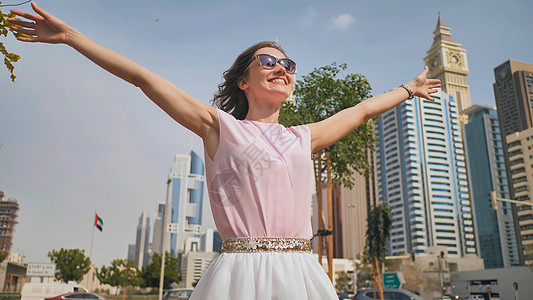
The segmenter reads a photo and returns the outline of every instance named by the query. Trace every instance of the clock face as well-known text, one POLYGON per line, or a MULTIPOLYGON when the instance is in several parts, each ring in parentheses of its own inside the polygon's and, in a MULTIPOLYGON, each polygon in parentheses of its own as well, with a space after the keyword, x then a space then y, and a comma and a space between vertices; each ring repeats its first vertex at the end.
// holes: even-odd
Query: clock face
POLYGON ((498 70, 497 75, 499 80, 503 80, 507 78, 509 74, 509 70, 507 66, 504 66, 498 70))
POLYGON ((448 58, 449 63, 456 66, 461 66, 462 64, 462 57, 460 53, 449 53, 448 58))
POLYGON ((452 55, 451 58, 452 63, 454 64, 458 64, 460 61, 459 57, 457 56, 459 55, 452 55))

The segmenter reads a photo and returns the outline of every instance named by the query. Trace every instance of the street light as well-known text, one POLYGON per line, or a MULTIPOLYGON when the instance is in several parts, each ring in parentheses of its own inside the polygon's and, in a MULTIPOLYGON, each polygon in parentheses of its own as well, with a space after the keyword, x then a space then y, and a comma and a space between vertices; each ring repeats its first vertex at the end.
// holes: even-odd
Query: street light
POLYGON ((494 210, 498 210, 497 196, 496 191, 492 191, 490 192, 492 207, 494 210))
POLYGON ((439 273, 441 292, 441 300, 444 299, 444 286, 443 281, 442 266, 441 259, 445 258, 444 257, 444 253, 445 252, 441 251, 439 256, 438 257, 439 273))
POLYGON ((497 201, 506 202, 512 203, 520 205, 526 205, 533 206, 533 201, 520 201, 509 199, 497 197, 496 191, 491 191, 491 193, 490 193, 492 205, 494 210, 498 210, 498 206, 497 201))

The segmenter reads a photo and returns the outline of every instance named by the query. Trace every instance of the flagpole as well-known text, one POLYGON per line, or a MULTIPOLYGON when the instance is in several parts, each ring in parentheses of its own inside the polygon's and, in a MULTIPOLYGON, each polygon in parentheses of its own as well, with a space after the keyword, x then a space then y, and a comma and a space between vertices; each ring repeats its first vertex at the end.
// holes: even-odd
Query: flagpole
MULTIPOLYGON (((92 234, 90 248, 90 253, 89 258, 91 261, 91 265, 92 263, 92 253, 93 245, 94 233, 94 229, 95 225, 93 223, 92 228, 92 234)), ((97 215, 95 211, 95 216, 97 215)))

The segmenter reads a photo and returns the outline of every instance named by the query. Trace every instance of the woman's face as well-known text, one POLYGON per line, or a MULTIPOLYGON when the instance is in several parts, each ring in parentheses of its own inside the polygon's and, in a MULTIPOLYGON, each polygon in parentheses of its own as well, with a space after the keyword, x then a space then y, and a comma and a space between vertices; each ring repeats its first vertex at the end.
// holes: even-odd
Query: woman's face
POLYGON ((262 67, 255 56, 259 54, 268 54, 278 58, 285 58, 285 55, 277 49, 268 47, 257 50, 254 56, 254 59, 248 68, 248 76, 240 81, 239 86, 246 94, 249 100, 256 99, 263 101, 274 101, 280 103, 289 97, 294 81, 294 75, 287 73, 284 67, 277 63, 273 69, 266 69, 262 67))

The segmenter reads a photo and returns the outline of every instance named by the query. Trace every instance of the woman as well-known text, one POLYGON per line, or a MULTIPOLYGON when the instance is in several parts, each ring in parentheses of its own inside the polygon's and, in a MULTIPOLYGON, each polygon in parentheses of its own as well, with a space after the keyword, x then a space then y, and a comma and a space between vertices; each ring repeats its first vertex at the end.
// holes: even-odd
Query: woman
POLYGON ((220 109, 202 103, 168 81, 113 51, 99 45, 32 3, 36 15, 14 9, 12 12, 28 21, 8 19, 10 23, 22 26, 11 29, 30 36, 17 38, 24 42, 62 43, 70 46, 107 71, 137 86, 155 103, 175 120, 202 138, 204 143, 207 181, 213 216, 219 233, 224 240, 221 254, 207 269, 190 299, 337 299, 335 291, 323 269, 310 254, 310 239, 312 235, 310 216, 313 182, 311 154, 337 141, 371 118, 414 96, 435 100, 429 96, 441 85, 438 80, 426 79, 427 68, 412 81, 387 93, 371 98, 320 122, 287 128, 277 123, 281 103, 289 96, 293 86, 296 65, 276 43, 264 42, 254 45, 241 54, 230 69, 224 73, 224 79, 213 101, 220 109))

